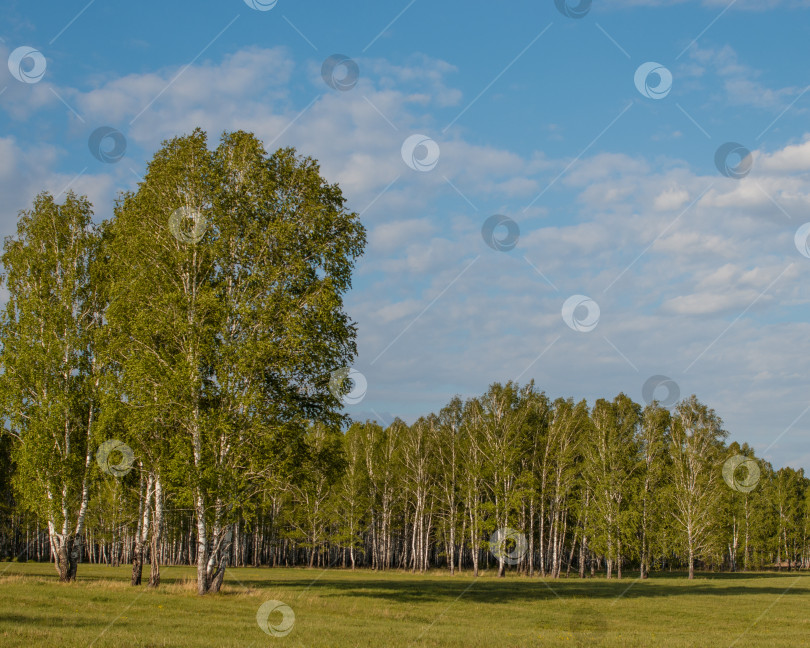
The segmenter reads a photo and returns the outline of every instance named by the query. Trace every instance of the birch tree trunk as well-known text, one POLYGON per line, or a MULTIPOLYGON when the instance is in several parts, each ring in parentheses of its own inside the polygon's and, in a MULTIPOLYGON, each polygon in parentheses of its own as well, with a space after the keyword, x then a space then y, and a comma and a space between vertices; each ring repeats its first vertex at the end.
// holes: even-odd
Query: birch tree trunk
POLYGON ((141 585, 142 575, 142 570, 145 546, 150 530, 150 524, 151 502, 153 496, 154 480, 153 474, 149 473, 144 489, 144 482, 143 475, 141 472, 139 495, 139 510, 140 514, 136 530, 135 538, 136 542, 133 554, 131 585, 136 586, 141 585))
POLYGON ((164 511, 164 506, 162 484, 159 474, 156 474, 154 480, 154 516, 150 560, 150 574, 149 587, 154 588, 159 587, 160 581, 161 543, 162 539, 164 511))

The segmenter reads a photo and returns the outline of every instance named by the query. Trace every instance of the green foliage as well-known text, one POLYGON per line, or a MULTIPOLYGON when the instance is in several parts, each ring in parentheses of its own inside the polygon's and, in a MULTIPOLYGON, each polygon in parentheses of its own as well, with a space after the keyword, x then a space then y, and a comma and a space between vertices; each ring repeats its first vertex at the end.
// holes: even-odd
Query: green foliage
POLYGON ((7 239, 3 263, 10 296, 2 322, 2 393, 10 432, 16 437, 17 482, 23 503, 62 530, 73 510, 86 508, 90 474, 101 477, 88 458, 97 444, 113 437, 131 446, 137 459, 136 470, 122 484, 138 485, 138 472, 164 476, 175 501, 192 503, 199 522, 212 527, 211 551, 225 550, 229 526, 252 508, 252 499, 271 472, 303 485, 337 470, 334 436, 344 420, 337 397, 329 391, 329 372, 350 363, 356 352, 356 328, 343 309, 342 294, 350 288, 354 262, 365 246, 365 232, 356 215, 347 211, 339 186, 325 182, 315 161, 286 148, 268 156, 255 136, 244 132, 224 133, 216 150, 208 150, 206 133, 200 131, 170 140, 155 154, 137 191, 121 195, 112 220, 95 229, 88 200, 70 194, 62 206, 46 195, 39 196, 32 211, 21 214, 17 239, 7 239), (330 429, 330 448, 317 447, 310 432, 330 429))
POLYGON ((156 153, 137 192, 122 197, 105 241, 113 278, 108 313, 110 358, 120 402, 125 403, 129 435, 151 468, 165 474, 182 496, 193 502, 197 519, 213 528, 212 551, 224 546, 229 526, 250 509, 253 496, 262 489, 257 480, 273 471, 305 486, 327 466, 321 450, 307 440, 309 420, 336 430, 343 419, 328 384, 329 372, 350 362, 355 352, 355 327, 343 310, 342 294, 351 286, 351 270, 365 243, 364 231, 355 215, 346 211, 340 189, 323 181, 317 163, 286 148, 268 156, 255 136, 243 132, 225 133, 215 151, 208 151, 206 134, 200 131, 169 141, 156 153), (311 471, 301 471, 301 461, 311 461, 311 471))
POLYGON ((0 391, 5 413, 5 429, 15 440, 12 451, 16 469, 15 484, 20 504, 48 522, 59 556, 56 566, 64 580, 75 578, 76 555, 72 543, 83 531, 91 477, 95 417, 99 405, 97 360, 94 341, 101 323, 103 280, 92 281, 99 243, 88 200, 69 193, 60 205, 48 194, 39 194, 31 210, 20 213, 16 237, 6 238, 2 260, 4 271, 2 279, 9 296, 0 324, 2 377, 0 391))

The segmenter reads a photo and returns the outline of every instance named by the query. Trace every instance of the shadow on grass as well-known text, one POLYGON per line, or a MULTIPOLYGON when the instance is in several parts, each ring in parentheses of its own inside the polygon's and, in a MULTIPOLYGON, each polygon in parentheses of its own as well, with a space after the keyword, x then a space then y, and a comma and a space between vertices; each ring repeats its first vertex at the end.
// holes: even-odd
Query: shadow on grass
MULTIPOLYGON (((381 572, 292 568, 232 568, 226 571, 226 586, 219 596, 242 596, 246 588, 256 593, 265 590, 287 592, 294 597, 305 593, 317 596, 385 600, 395 603, 451 602, 463 595, 466 600, 484 604, 516 603, 558 599, 601 600, 621 598, 634 599, 697 596, 739 597, 752 595, 793 597, 810 595, 810 572, 700 573, 690 582, 685 572, 656 572, 644 581, 638 580, 638 572, 625 574, 625 578, 608 580, 603 577, 581 579, 577 578, 547 579, 511 576, 498 580, 492 571, 474 580, 466 573, 452 577, 445 572, 436 571, 425 574, 413 574, 397 571, 381 572), (806 579, 805 583, 797 583, 788 589, 798 576, 806 579), (769 583, 772 579, 783 579, 779 585, 769 583)), ((127 585, 130 567, 126 566, 115 568, 96 565, 83 569, 79 569, 79 583, 114 582, 116 590, 133 592, 127 585)), ((161 585, 155 593, 166 593, 166 585, 193 594, 193 567, 163 567, 161 585)), ((19 570, 9 570, 25 577, 56 581, 56 575, 24 567, 19 570)))
POLYGON ((701 574, 691 581, 686 578, 686 574, 670 573, 658 575, 642 581, 636 576, 620 580, 592 579, 570 579, 508 578, 503 580, 486 577, 475 580, 468 578, 451 578, 447 576, 426 575, 421 578, 402 574, 380 575, 372 579, 364 578, 356 572, 352 578, 335 578, 328 574, 319 577, 313 569, 312 583, 300 577, 293 579, 249 579, 244 583, 252 589, 290 590, 291 594, 301 590, 324 597, 340 596, 388 600, 395 603, 450 602, 463 595, 465 600, 481 603, 513 603, 560 599, 632 599, 698 595, 729 597, 758 595, 769 596, 793 596, 810 595, 810 574, 798 572, 775 574, 701 574), (808 577, 807 586, 766 585, 762 582, 772 578, 808 577))

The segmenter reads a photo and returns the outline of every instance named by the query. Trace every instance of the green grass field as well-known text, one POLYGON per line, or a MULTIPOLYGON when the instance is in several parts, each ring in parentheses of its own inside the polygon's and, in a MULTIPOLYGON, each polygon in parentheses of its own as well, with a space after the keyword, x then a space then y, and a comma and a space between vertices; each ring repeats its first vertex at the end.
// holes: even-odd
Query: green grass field
MULTIPOLYGON (((41 646, 152 647, 341 647, 434 646, 473 647, 593 646, 796 647, 810 645, 810 574, 702 575, 691 583, 681 576, 657 575, 642 583, 632 575, 620 581, 565 579, 554 581, 513 576, 498 580, 491 572, 475 580, 468 574, 453 576, 438 572, 425 575, 395 572, 289 569, 229 569, 222 594, 205 597, 195 595, 192 568, 163 567, 163 585, 156 591, 128 586, 129 569, 80 564, 78 583, 58 584, 52 565, 4 563, 0 565, 0 643, 4 648, 41 646), (295 616, 291 631, 285 636, 266 635, 257 624, 257 611, 269 599, 288 604, 295 616)), ((267 620, 275 627, 282 621, 282 612, 274 611, 267 620)))

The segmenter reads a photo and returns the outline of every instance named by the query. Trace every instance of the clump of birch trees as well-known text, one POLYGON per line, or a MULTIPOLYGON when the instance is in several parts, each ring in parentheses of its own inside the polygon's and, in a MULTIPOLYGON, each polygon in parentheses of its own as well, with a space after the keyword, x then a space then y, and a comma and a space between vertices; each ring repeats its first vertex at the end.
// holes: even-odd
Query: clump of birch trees
MULTIPOLYGON (((136 191, 121 195, 112 218, 94 226, 90 202, 69 193, 62 205, 45 193, 20 218, 16 236, 6 240, 2 261, 9 298, 0 321, 0 387, 16 487, 16 504, 47 526, 49 549, 61 580, 74 580, 88 531, 109 523, 129 526, 113 532, 127 538, 133 585, 140 583, 144 554, 159 555, 172 518, 165 515, 167 500, 192 514, 194 552, 199 594, 220 590, 232 548, 235 526, 260 495, 267 480, 291 481, 310 453, 306 438, 314 428, 340 428, 340 396, 329 387, 330 371, 350 363, 355 354, 355 327, 343 309, 342 295, 349 289, 354 261, 362 253, 366 234, 356 215, 346 210, 340 188, 322 179, 317 163, 286 148, 268 156, 255 136, 244 132, 224 133, 218 146, 210 151, 204 131, 168 141, 155 155, 136 191)), ((159 560, 152 558, 151 586, 159 583, 159 560)))

